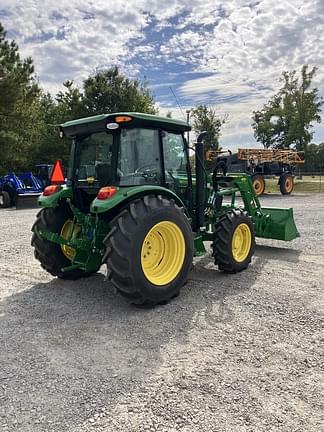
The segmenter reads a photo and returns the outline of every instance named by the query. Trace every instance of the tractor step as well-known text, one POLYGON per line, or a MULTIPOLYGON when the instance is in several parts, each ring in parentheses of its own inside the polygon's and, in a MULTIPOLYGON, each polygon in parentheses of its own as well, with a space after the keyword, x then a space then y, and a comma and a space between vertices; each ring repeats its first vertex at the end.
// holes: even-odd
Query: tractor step
POLYGON ((68 266, 61 269, 61 270, 63 273, 68 272, 75 270, 85 270, 83 271, 87 270, 82 265, 78 264, 75 264, 68 266))

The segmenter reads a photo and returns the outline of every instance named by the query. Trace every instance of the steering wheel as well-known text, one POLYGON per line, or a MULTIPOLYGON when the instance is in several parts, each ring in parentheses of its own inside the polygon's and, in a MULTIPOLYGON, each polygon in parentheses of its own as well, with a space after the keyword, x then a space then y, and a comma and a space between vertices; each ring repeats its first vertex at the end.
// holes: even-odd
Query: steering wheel
POLYGON ((158 169, 157 164, 149 163, 151 164, 147 164, 140 167, 135 170, 135 174, 140 173, 144 173, 142 172, 149 171, 151 167, 152 168, 158 169))

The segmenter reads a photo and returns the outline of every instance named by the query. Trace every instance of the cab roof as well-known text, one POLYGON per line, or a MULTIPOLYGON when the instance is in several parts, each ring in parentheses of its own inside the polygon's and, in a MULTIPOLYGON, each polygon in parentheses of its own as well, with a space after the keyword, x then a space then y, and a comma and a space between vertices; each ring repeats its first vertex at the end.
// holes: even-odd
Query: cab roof
POLYGON ((118 122, 121 127, 143 127, 160 128, 164 130, 181 133, 191 130, 190 125, 183 121, 165 117, 162 117, 150 114, 133 112, 117 112, 119 113, 104 114, 73 120, 59 125, 59 129, 64 132, 65 135, 70 136, 83 135, 89 133, 97 132, 107 130, 107 124, 116 122, 115 118, 119 116, 131 117, 131 121, 123 122, 118 122))

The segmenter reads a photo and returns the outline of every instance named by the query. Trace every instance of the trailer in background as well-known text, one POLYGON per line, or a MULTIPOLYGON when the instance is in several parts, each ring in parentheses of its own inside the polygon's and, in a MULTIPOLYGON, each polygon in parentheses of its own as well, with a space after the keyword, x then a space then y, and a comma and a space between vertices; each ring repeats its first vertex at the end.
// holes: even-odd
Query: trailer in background
POLYGON ((294 186, 294 179, 296 167, 304 163, 303 152, 299 152, 292 150, 268 149, 238 149, 238 153, 232 154, 230 151, 228 155, 221 154, 217 152, 210 151, 208 157, 211 160, 217 157, 218 167, 225 173, 245 173, 250 174, 255 192, 259 196, 263 194, 265 190, 265 178, 271 178, 278 177, 278 183, 281 193, 284 195, 290 194, 293 190, 294 186))

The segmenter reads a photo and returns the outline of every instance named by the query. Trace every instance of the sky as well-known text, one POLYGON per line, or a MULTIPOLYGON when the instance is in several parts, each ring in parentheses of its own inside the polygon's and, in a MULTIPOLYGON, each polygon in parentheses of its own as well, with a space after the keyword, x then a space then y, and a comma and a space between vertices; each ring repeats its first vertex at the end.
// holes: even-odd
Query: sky
MULTIPOLYGON (((146 79, 158 105, 161 114, 171 111, 174 118, 183 118, 184 112, 198 104, 206 104, 215 108, 220 116, 227 116, 228 120, 222 131, 221 144, 223 148, 252 147, 260 146, 254 139, 251 124, 252 112, 261 108, 280 86, 279 79, 283 70, 299 70, 305 63, 319 68, 314 83, 324 97, 324 0, 170 0, 166 1, 156 0, 95 0, 91 1, 79 0, 23 0, 0 0, 0 20, 7 31, 8 38, 15 39, 19 45, 22 56, 32 56, 39 81, 44 89, 54 94, 61 89, 63 81, 72 79, 79 85, 88 75, 117 64, 125 74, 133 78, 146 79)), ((315 126, 314 143, 324 142, 324 122, 315 126)))

